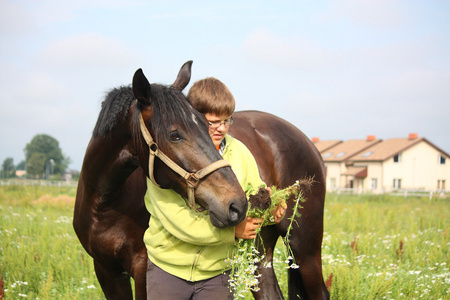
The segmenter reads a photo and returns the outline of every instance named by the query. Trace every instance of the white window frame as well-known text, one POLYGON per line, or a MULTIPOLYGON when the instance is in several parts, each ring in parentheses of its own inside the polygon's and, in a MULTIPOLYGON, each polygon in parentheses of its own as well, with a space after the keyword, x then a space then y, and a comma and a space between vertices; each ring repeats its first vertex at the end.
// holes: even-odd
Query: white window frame
POLYGON ((393 160, 394 163, 400 163, 402 161, 402 157, 401 153, 396 154, 398 155, 394 155, 393 160), (397 162, 396 160, 397 157, 397 162))
POLYGON ((445 186, 446 180, 444 179, 438 179, 438 182, 437 189, 441 191, 444 190, 445 190, 445 186))
POLYGON ((335 177, 331 177, 330 180, 330 187, 332 188, 336 188, 336 179, 335 177))
POLYGON ((377 178, 371 178, 371 188, 372 190, 376 190, 377 188, 377 178))

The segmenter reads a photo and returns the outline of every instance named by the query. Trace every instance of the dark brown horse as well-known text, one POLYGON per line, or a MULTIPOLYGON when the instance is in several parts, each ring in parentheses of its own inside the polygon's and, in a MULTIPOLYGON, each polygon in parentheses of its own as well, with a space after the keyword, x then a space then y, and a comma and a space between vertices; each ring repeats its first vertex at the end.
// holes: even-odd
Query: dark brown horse
MULTIPOLYGON (((148 226, 149 215, 143 201, 146 188, 146 179, 149 175, 149 148, 141 134, 139 120, 141 114, 146 125, 161 151, 187 172, 196 172, 221 159, 209 136, 206 120, 192 108, 181 91, 189 83, 191 62, 187 62, 181 69, 175 82, 169 87, 148 83, 141 71, 137 71, 133 79, 133 87, 122 87, 111 91, 102 104, 102 108, 90 142, 87 148, 79 181, 74 214, 74 227, 82 245, 93 258, 97 277, 107 299, 132 299, 130 276, 135 280, 135 299, 146 299, 145 279, 147 255, 143 239, 144 232, 148 226)), ((299 270, 289 270, 289 298, 316 299, 327 299, 329 295, 323 283, 321 265, 321 246, 323 230, 323 211, 325 191, 323 163, 320 156, 311 142, 297 128, 285 121, 272 115, 260 112, 239 112, 234 115, 235 123, 230 130, 231 134, 246 144, 256 158, 262 178, 269 186, 275 185, 281 188, 292 184, 295 180, 314 176, 315 184, 305 195, 307 201, 303 204, 302 215, 297 221, 299 226, 294 226, 290 241, 299 270)), ((242 220, 245 214, 247 203, 230 167, 220 166, 200 181, 195 188, 196 201, 210 211, 211 221, 217 227, 233 226, 242 220), (221 182, 221 188, 214 184, 210 181, 221 182), (224 187, 228 193, 220 192, 224 187), (199 195, 210 195, 205 198, 199 195)), ((156 157, 153 172, 156 182, 164 188, 171 188, 186 197, 189 183, 156 157)), ((272 269, 260 268, 263 273, 260 292, 253 294, 258 299, 281 299, 282 295, 272 269)), ((286 232, 287 222, 285 218, 279 225, 265 227, 262 232, 268 259, 272 259, 273 249, 277 239, 286 232)))
MULTIPOLYGON (((321 249, 323 230, 323 217, 325 193, 325 171, 321 155, 309 139, 298 129, 287 121, 267 113, 255 111, 243 111, 234 113, 234 123, 229 131, 230 135, 240 140, 247 146, 254 156, 258 165, 261 177, 268 186, 274 186, 281 188, 291 185, 297 180, 313 178, 314 182, 310 189, 304 189, 302 193, 307 202, 302 203, 301 217, 297 219, 291 232, 290 243, 298 269, 289 269, 288 273, 289 283, 289 299, 329 299, 329 294, 322 279, 321 249)), ((274 247, 279 236, 285 236, 289 223, 288 219, 292 214, 292 202, 290 202, 285 217, 278 225, 263 227, 261 233, 266 251, 267 260, 272 260, 274 247)), ((260 292, 254 293, 255 299, 281 299, 282 295, 276 280, 273 268, 258 268, 261 275, 260 292)))

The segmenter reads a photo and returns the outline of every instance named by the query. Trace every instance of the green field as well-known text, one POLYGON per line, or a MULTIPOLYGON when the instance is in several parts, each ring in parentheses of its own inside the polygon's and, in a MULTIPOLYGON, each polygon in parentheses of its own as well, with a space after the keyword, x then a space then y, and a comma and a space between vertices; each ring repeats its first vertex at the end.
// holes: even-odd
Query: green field
MULTIPOLYGON (((449 229, 450 199, 405 198, 400 197, 376 196, 332 195, 327 196, 325 215, 325 229, 323 245, 323 267, 325 281, 332 275, 330 293, 332 299, 450 299, 449 251, 450 247, 449 229)), ((5 299, 104 299, 103 295, 95 276, 92 261, 80 245, 72 228, 73 201, 76 188, 47 187, 0 186, 0 279, 3 275, 5 299)), ((274 264, 283 292, 288 288, 281 248, 274 264)))

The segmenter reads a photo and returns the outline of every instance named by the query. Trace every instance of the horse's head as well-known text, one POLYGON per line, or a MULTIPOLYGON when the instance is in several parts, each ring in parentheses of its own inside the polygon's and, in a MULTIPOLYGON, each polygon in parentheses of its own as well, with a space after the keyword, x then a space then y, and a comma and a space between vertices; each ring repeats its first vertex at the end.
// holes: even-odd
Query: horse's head
POLYGON ((148 146, 140 155, 141 165, 155 184, 159 185, 161 188, 172 189, 184 197, 189 199, 190 204, 194 207, 196 202, 209 211, 210 218, 213 225, 217 227, 235 226, 245 218, 247 207, 247 201, 244 193, 236 177, 228 163, 222 160, 209 135, 206 120, 203 115, 193 109, 189 102, 182 92, 190 80, 192 62, 190 61, 183 65, 174 83, 169 87, 156 84, 150 85, 140 68, 134 75, 132 87, 133 93, 138 102, 137 110, 140 114, 141 130, 148 146))

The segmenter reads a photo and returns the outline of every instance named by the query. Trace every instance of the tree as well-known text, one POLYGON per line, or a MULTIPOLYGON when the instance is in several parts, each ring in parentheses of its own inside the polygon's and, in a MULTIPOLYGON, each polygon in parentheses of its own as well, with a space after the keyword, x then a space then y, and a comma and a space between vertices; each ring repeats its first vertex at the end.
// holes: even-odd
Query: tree
POLYGON ((9 157, 5 159, 2 165, 1 175, 0 177, 3 178, 10 178, 15 177, 15 169, 13 161, 13 158, 9 157))
POLYGON ((26 170, 25 166, 26 166, 25 160, 23 160, 18 164, 16 166, 16 170, 26 170))
POLYGON ((45 134, 41 134, 34 136, 30 143, 27 144, 24 150, 25 151, 26 167, 28 174, 41 177, 44 174, 48 174, 46 168, 51 168, 53 174, 59 174, 63 175, 67 167, 70 162, 70 158, 64 156, 59 146, 59 142, 54 138, 45 134), (29 174, 29 170, 33 172, 29 174))
POLYGON ((44 174, 44 169, 46 161, 46 157, 45 154, 37 152, 33 152, 35 153, 32 153, 29 159, 27 159, 26 169, 27 173, 30 177, 34 178, 38 177, 39 178, 43 178, 44 174))

